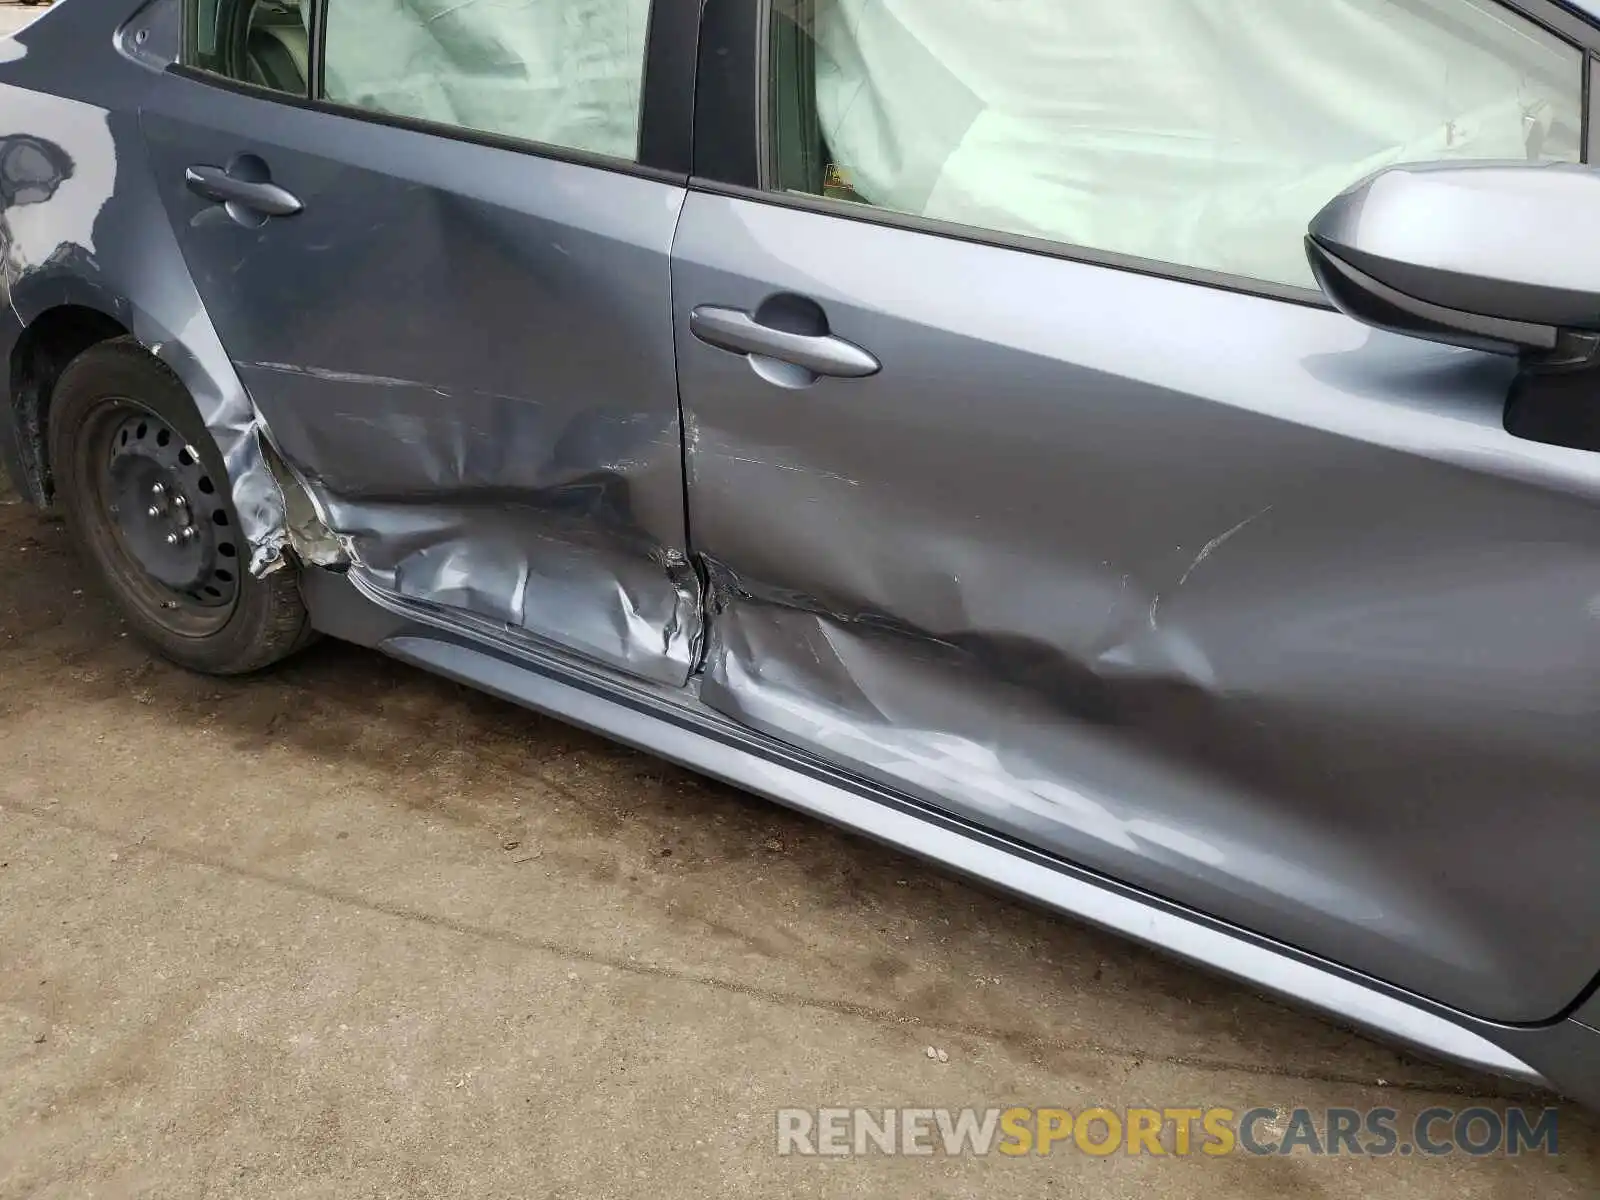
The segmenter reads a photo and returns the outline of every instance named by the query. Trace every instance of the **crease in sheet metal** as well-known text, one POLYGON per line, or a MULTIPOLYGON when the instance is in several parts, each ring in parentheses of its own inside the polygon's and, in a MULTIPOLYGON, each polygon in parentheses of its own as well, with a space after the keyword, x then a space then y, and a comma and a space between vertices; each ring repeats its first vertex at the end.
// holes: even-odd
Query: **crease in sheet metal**
POLYGON ((574 651, 657 681, 681 684, 700 655, 700 584, 683 547, 665 544, 639 509, 638 486, 676 488, 681 459, 674 425, 662 429, 660 415, 601 406, 575 411, 529 397, 304 365, 251 361, 240 366, 247 379, 270 375, 315 385, 328 403, 321 407, 282 404, 273 429, 341 552, 366 582, 396 597, 473 614, 509 630, 551 637, 574 651))

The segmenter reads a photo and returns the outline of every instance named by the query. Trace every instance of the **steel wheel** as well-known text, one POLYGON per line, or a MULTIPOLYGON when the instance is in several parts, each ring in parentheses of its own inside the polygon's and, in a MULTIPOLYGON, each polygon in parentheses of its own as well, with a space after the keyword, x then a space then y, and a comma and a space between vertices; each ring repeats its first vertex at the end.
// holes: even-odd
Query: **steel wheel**
POLYGON ((230 502, 226 465, 180 378, 132 337, 119 337, 88 348, 67 366, 53 390, 46 433, 55 498, 75 539, 138 635, 171 661, 212 675, 240 675, 260 670, 296 652, 315 636, 300 591, 298 571, 291 562, 261 579, 248 574, 248 547, 230 502))
POLYGON ((240 591, 240 543, 232 527, 225 501, 197 451, 163 418, 131 399, 105 398, 88 414, 75 463, 76 485, 90 500, 91 532, 122 595, 149 620, 181 638, 210 637, 229 622, 238 603, 240 591))

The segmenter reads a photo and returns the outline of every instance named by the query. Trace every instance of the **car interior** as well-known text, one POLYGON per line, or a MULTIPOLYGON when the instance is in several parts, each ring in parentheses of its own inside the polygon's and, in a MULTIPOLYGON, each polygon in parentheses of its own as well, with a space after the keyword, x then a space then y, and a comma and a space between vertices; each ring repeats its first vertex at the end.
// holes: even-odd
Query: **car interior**
POLYGON ((780 10, 772 26, 770 102, 773 119, 772 161, 768 164, 770 180, 782 190, 865 203, 866 199, 850 188, 845 170, 834 161, 821 127, 816 98, 816 50, 807 21, 810 11, 803 6, 796 14, 780 10))
POLYGON ((258 0, 254 5, 233 7, 230 11, 244 17, 237 30, 223 30, 218 44, 231 50, 229 67, 235 76, 287 94, 305 96, 309 94, 310 62, 310 38, 300 0, 258 0))

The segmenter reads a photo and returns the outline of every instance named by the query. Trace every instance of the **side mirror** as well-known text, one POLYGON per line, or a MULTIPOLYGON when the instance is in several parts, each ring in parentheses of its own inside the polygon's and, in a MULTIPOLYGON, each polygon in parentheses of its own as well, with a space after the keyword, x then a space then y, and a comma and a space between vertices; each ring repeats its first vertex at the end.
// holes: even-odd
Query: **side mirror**
POLYGON ((1368 325, 1420 338, 1540 360, 1588 359, 1600 342, 1600 170, 1568 164, 1428 164, 1388 168, 1335 197, 1310 223, 1306 244, 1312 270, 1324 294, 1338 309, 1368 325))

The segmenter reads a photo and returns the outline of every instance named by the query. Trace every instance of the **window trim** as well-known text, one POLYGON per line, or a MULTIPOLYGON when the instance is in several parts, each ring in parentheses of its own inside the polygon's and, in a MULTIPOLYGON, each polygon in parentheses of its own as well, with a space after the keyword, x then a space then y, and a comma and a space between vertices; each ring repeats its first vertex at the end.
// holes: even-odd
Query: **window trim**
POLYGON ((308 99, 321 99, 325 81, 324 58, 324 44, 327 0, 300 0, 311 5, 311 19, 309 25, 309 52, 311 77, 308 81, 308 99))
POLYGON ((508 135, 362 108, 322 99, 325 74, 324 31, 327 0, 302 0, 311 5, 309 97, 291 94, 212 72, 192 64, 196 53, 190 16, 197 0, 182 0, 180 58, 166 68, 168 73, 204 85, 299 109, 406 130, 435 137, 685 186, 691 173, 694 130, 695 65, 700 31, 700 0, 652 0, 646 31, 640 95, 639 141, 635 160, 508 135))
POLYGON ((1204 286, 1223 291, 1261 296, 1304 306, 1332 309, 1331 303, 1316 288, 1306 288, 1058 241, 898 212, 826 197, 792 192, 778 192, 694 176, 688 181, 691 191, 858 221, 957 241, 1204 286))
MULTIPOLYGON (((699 51, 700 83, 695 111, 695 149, 691 190, 1036 255, 1331 310, 1333 306, 1320 291, 1241 275, 893 211, 826 197, 780 191, 768 185, 775 165, 771 131, 765 123, 770 111, 770 43, 774 0, 704 0, 699 51)), ((1581 52, 1580 162, 1600 164, 1600 96, 1594 80, 1600 67, 1600 22, 1580 16, 1553 0, 1492 0, 1497 6, 1519 16, 1581 52)))
POLYGON ((766 108, 761 98, 765 57, 762 47, 770 24, 770 0, 704 0, 698 54, 693 173, 696 179, 761 188, 761 156, 767 135, 760 122, 766 108))
POLYGON ((1585 55, 1583 78, 1583 96, 1582 101, 1584 125, 1582 140, 1583 149, 1582 158, 1583 162, 1592 166, 1600 162, 1600 94, 1596 87, 1596 73, 1600 68, 1600 59, 1594 52, 1585 55))

